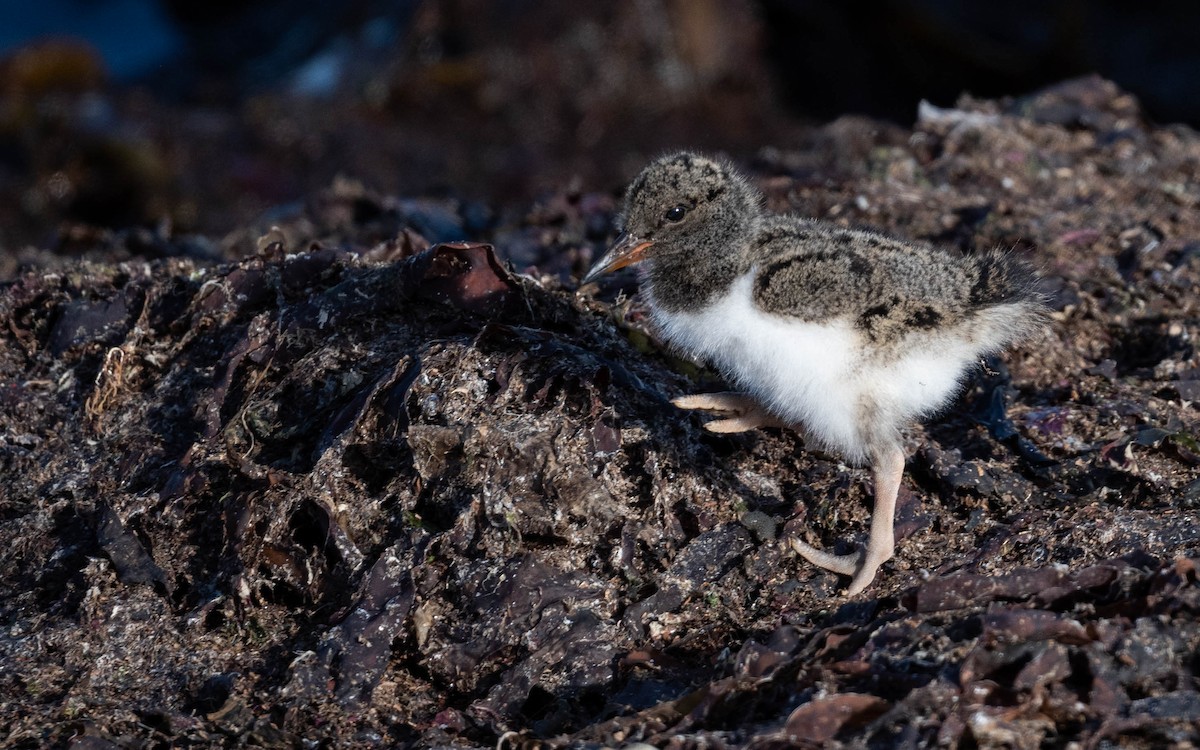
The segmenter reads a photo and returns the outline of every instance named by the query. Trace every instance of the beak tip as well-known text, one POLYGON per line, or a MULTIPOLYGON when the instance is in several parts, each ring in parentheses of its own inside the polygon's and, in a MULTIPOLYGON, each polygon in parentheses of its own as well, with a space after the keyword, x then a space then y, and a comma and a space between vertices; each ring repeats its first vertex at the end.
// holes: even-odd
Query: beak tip
POLYGON ((653 243, 627 234, 622 234, 606 254, 599 259, 580 281, 580 286, 590 283, 605 273, 622 268, 642 260, 645 252, 653 243))
POLYGON ((598 277, 602 275, 603 271, 599 266, 592 266, 579 281, 579 286, 582 287, 595 281, 598 277))

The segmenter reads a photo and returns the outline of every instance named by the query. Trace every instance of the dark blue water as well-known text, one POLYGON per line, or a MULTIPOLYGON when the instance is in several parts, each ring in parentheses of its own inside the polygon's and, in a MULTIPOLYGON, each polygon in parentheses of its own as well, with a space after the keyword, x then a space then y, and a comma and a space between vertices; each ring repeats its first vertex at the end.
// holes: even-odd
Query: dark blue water
POLYGON ((123 81, 144 77, 169 64, 179 54, 184 39, 155 0, 38 0, 34 2, 8 0, 0 4, 0 56, 30 41, 48 37, 70 37, 87 42, 101 54, 109 71, 116 80, 123 81))

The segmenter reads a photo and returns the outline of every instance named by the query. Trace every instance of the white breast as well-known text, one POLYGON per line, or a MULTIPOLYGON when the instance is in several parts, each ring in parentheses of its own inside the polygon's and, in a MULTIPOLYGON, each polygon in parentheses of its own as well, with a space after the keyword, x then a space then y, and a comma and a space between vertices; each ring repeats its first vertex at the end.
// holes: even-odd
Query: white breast
POLYGON ((692 356, 712 362, 741 389, 748 391, 783 419, 802 424, 807 433, 827 446, 838 449, 851 461, 861 461, 872 430, 897 431, 914 418, 937 409, 954 393, 963 372, 974 356, 968 341, 956 346, 954 336, 932 336, 926 345, 910 347, 902 357, 884 360, 869 349, 866 341, 847 318, 813 324, 762 312, 752 302, 753 271, 736 279, 729 292, 699 312, 668 313, 655 306, 655 319, 666 339, 692 356))

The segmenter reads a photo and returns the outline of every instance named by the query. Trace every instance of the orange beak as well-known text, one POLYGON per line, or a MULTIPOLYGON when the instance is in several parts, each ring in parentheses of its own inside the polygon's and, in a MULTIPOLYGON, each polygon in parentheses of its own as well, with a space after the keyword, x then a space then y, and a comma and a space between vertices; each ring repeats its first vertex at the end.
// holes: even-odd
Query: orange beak
POLYGON ((653 241, 646 241, 627 233, 621 233, 616 242, 600 260, 596 262, 592 268, 581 281, 581 285, 589 283, 602 274, 637 263, 644 259, 648 249, 653 245, 653 241))

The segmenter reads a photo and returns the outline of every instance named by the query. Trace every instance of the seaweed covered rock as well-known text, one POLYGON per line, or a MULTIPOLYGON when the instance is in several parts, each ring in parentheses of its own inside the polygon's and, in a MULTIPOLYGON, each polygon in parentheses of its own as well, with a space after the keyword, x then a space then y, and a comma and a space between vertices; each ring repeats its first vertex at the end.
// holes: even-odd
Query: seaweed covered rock
POLYGON ((1035 747, 1073 741, 1152 745, 1197 742, 1196 651, 1200 642, 1198 412, 1200 135, 1146 125, 1121 91, 1089 79, 1013 103, 964 101, 956 110, 925 109, 913 132, 848 118, 814 132, 807 148, 763 152, 755 171, 772 207, 973 249, 1004 245, 1042 266, 1056 319, 1049 337, 982 367, 955 407, 910 437, 910 465, 899 500, 896 557, 861 598, 837 599, 838 578, 786 555, 778 538, 792 532, 829 545, 865 529, 869 479, 780 431, 716 437, 667 399, 717 384, 710 373, 663 350, 619 278, 603 289, 571 287, 611 227, 612 197, 570 193, 488 231, 491 242, 427 243, 420 235, 454 223, 434 202, 401 201, 337 187, 253 245, 251 227, 230 241, 254 248, 243 260, 216 265, 164 233, 157 261, 65 262, 0 285, 0 729, 8 746, 103 745, 614 746, 638 741, 677 747, 772 747, 800 743, 1035 747))

